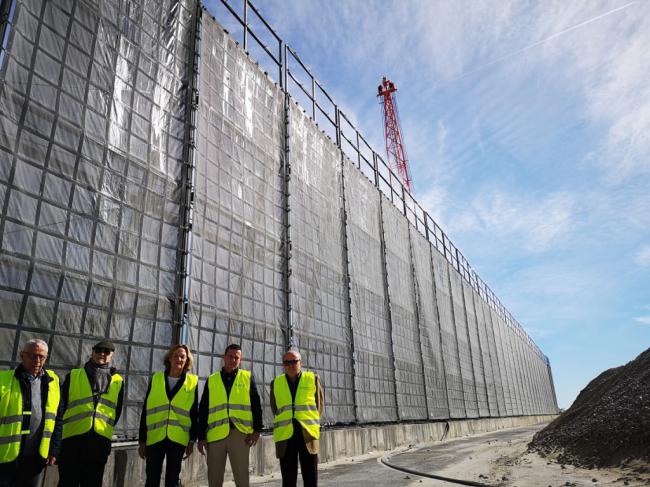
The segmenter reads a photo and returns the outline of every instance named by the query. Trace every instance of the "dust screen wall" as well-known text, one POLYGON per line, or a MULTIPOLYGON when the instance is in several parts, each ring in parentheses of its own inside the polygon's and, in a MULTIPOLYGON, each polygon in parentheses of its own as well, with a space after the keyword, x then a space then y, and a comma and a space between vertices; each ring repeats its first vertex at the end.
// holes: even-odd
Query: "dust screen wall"
POLYGON ((383 252, 381 240, 381 223, 380 194, 359 170, 346 160, 343 168, 345 191, 347 244, 349 264, 351 323, 354 339, 355 386, 358 420, 365 422, 374 421, 393 421, 398 419, 395 385, 395 371, 387 296, 385 289, 385 274, 383 268, 383 252))
POLYGON ((291 320, 294 339, 302 353, 305 366, 318 371, 325 389, 325 400, 328 406, 323 419, 327 422, 350 422, 355 421, 352 355, 349 318, 348 288, 346 279, 347 265, 344 249, 345 237, 343 205, 342 161, 340 152, 334 143, 326 137, 293 101, 289 111, 289 128, 291 177, 288 184, 288 203, 291 213, 291 245, 290 276, 291 320))
POLYGON ((108 336, 117 343, 114 363, 126 377, 126 408, 116 433, 129 436, 137 430, 140 406, 151 371, 162 368, 161 356, 175 338, 173 305, 176 301, 177 253, 188 114, 186 87, 192 74, 188 54, 193 44, 195 1, 120 2, 71 0, 66 2, 17 1, 7 33, 7 50, 1 55, 0 95, 0 360, 4 366, 16 361, 20 345, 30 338, 43 338, 51 344, 50 365, 59 375, 86 362, 93 343, 108 336))
POLYGON ((305 365, 319 373, 326 389, 325 423, 376 422, 553 413, 556 407, 549 363, 487 291, 459 272, 452 254, 439 252, 422 226, 415 227, 377 188, 288 96, 207 13, 197 16, 195 0, 157 1, 80 0, 35 2, 15 1, 0 59, 0 365, 15 365, 21 343, 36 336, 50 343, 50 365, 60 374, 85 362, 92 343, 107 337, 117 342, 115 364, 126 377, 126 410, 117 432, 122 438, 136 435, 140 408, 151 372, 161 369, 164 350, 184 337, 196 353, 196 369, 202 381, 220 368, 223 351, 228 342, 242 343, 245 367, 253 370, 263 401, 266 427, 271 427, 268 384, 281 370, 281 354, 291 342, 303 349, 305 365))
POLYGON ((413 226, 409 226, 412 255, 412 262, 414 270, 415 292, 418 313, 419 329, 428 410, 430 419, 440 419, 449 417, 449 406, 447 398, 447 390, 443 358, 439 319, 435 295, 431 257, 431 245, 413 226))
POLYGON ((476 380, 474 376, 473 359, 473 351, 470 346, 465 307, 463 302, 462 287, 462 279, 459 273, 454 269, 449 269, 449 277, 452 305, 453 318, 456 330, 456 336, 458 349, 461 378, 463 385, 464 402, 467 417, 478 417, 478 404, 476 388, 476 380))
POLYGON ((436 300, 440 321, 443 363, 444 362, 450 418, 466 417, 466 409, 458 343, 453 315, 449 282, 449 267, 447 261, 439 252, 432 250, 432 257, 436 300))
POLYGON ((489 338, 489 334, 491 334, 491 325, 488 333, 488 324, 485 319, 483 307, 483 302, 479 295, 472 288, 472 298, 474 302, 475 315, 476 317, 482 361, 483 363, 489 415, 494 417, 499 415, 497 395, 497 381, 501 380, 497 378, 498 364, 493 363, 496 359, 492 344, 489 338))
POLYGON ((469 346, 472 356, 473 377, 474 377, 479 417, 488 417, 489 413, 484 365, 481 345, 479 341, 479 334, 476 313, 474 307, 473 291, 469 283, 462 281, 463 304, 466 312, 466 322, 469 342, 469 346))
POLYGON ((396 392, 400 419, 420 419, 428 417, 427 398, 425 391, 420 330, 418 326, 415 304, 415 297, 408 228, 409 223, 390 201, 382 196, 381 205, 386 281, 390 306, 391 336, 395 365, 396 392))
MULTIPOLYGON (((197 353, 198 371, 202 381, 221 368, 225 347, 232 342, 242 344, 243 367, 253 370, 264 405, 268 405, 270 382, 280 369, 281 355, 286 345, 283 239, 283 210, 284 99, 281 90, 264 75, 212 18, 203 15, 200 61, 195 201, 192 248, 189 344, 197 353)), ((265 424, 272 424, 271 411, 264 407, 265 424)))

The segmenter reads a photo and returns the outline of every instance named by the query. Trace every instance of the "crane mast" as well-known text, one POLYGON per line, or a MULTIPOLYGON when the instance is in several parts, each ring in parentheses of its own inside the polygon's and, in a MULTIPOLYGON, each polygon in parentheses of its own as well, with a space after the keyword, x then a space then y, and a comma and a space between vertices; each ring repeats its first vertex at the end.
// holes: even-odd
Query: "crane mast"
POLYGON ((381 83, 378 87, 378 96, 383 107, 383 112, 385 131, 386 152, 389 164, 400 177, 403 185, 407 188, 409 192, 412 192, 412 183, 408 161, 403 139, 400 128, 396 100, 394 94, 397 90, 395 84, 384 76, 381 83))

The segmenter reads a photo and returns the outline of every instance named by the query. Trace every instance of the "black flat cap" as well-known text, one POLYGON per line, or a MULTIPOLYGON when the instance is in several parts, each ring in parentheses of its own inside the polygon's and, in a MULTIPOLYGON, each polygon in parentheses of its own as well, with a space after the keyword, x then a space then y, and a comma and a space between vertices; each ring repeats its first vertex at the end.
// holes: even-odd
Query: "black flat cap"
POLYGON ((104 340, 99 342, 93 346, 93 350, 98 349, 106 349, 111 351, 115 351, 115 347, 112 342, 107 340, 104 340))

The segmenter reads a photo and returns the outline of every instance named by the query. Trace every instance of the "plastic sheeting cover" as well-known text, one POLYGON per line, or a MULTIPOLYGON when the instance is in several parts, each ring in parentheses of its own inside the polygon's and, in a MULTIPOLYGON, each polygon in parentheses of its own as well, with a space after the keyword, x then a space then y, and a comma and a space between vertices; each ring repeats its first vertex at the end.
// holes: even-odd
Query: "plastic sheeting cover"
POLYGON ((480 417, 488 417, 489 413, 486 384, 485 371, 481 344, 479 340, 478 324, 476 314, 474 307, 473 290, 469 284, 463 280, 462 283, 463 301, 466 313, 466 320, 470 349, 472 353, 472 361, 478 404, 478 413, 480 417))
POLYGON ((470 346, 466 315, 462 292, 462 278, 454 268, 450 267, 449 271, 450 287, 452 300, 453 318, 455 324, 461 374, 463 385, 464 400, 467 417, 478 417, 478 405, 476 387, 476 380, 474 376, 473 359, 473 351, 470 346))
POLYGON ((479 295, 472 289, 472 297, 474 304, 482 359, 484 368, 488 406, 488 410, 491 417, 495 417, 499 415, 497 400, 497 391, 496 386, 497 378, 495 374, 498 370, 498 365, 494 365, 496 359, 488 336, 492 333, 491 327, 491 323, 485 321, 483 306, 483 302, 479 295))
POLYGON ((189 335, 191 348, 198 351, 198 371, 202 380, 221 368, 224 349, 231 341, 242 345, 242 368, 252 369, 263 404, 265 426, 273 424, 269 404, 269 384, 277 373, 281 373, 281 356, 285 348, 282 238, 283 232, 282 169, 284 149, 284 116, 283 95, 280 89, 270 81, 211 17, 203 14, 200 72, 196 172, 195 205, 192 245, 190 322, 189 335))
POLYGON ((344 167, 345 200, 347 216, 347 240, 350 282, 351 317, 355 348, 354 352, 355 366, 355 393, 357 398, 358 416, 359 421, 389 421, 397 419, 397 409, 395 392, 395 372, 393 360, 387 298, 385 290, 381 241, 380 200, 379 193, 359 170, 346 160, 344 167))
POLYGON ((322 133, 297 105, 291 102, 289 128, 291 177, 289 181, 289 199, 292 252, 290 263, 291 310, 294 339, 303 356, 304 366, 318 372, 324 386, 327 406, 323 420, 327 422, 350 422, 355 420, 351 346, 346 262, 344 252, 345 234, 343 225, 342 170, 341 153, 333 142, 322 133))
POLYGON ((451 418, 466 417, 465 402, 461 372, 461 367, 456 336, 456 329, 453 316, 449 279, 449 267, 446 259, 436 250, 432 249, 432 260, 433 264, 436 299, 440 320, 443 358, 445 369, 448 398, 451 418))
POLYGON ((431 245, 413 226, 409 225, 412 250, 412 260, 414 269, 415 291, 417 305, 419 326, 429 419, 443 419, 449 417, 449 408, 447 398, 447 394, 438 312, 435 300, 435 295, 431 257, 431 245))
POLYGON ((386 198, 382 196, 381 201, 383 236, 384 236, 385 260, 390 308, 392 340, 395 365, 397 399, 400 419, 426 419, 428 415, 424 382, 420 333, 416 314, 414 285, 409 242, 409 223, 386 198))
POLYGON ((60 374, 87 361, 92 344, 107 336, 116 342, 115 365, 126 377, 125 410, 115 434, 129 437, 137 432, 140 410, 150 372, 162 368, 162 355, 175 336, 172 305, 176 300, 177 243, 188 114, 187 89, 191 71, 195 1, 66 1, 17 1, 0 80, 0 341, 0 362, 5 366, 15 361, 21 344, 31 338, 40 337, 50 343, 50 366, 60 374))

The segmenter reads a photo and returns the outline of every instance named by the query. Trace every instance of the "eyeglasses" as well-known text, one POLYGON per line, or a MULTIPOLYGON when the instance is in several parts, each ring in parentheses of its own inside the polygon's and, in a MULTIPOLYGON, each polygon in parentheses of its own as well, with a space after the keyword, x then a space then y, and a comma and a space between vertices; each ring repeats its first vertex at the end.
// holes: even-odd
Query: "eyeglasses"
POLYGON ((108 354, 112 353, 112 350, 105 348, 94 348, 93 351, 98 354, 108 354))
POLYGON ((299 360, 283 360, 283 365, 286 366, 295 365, 299 363, 301 361, 299 360))

